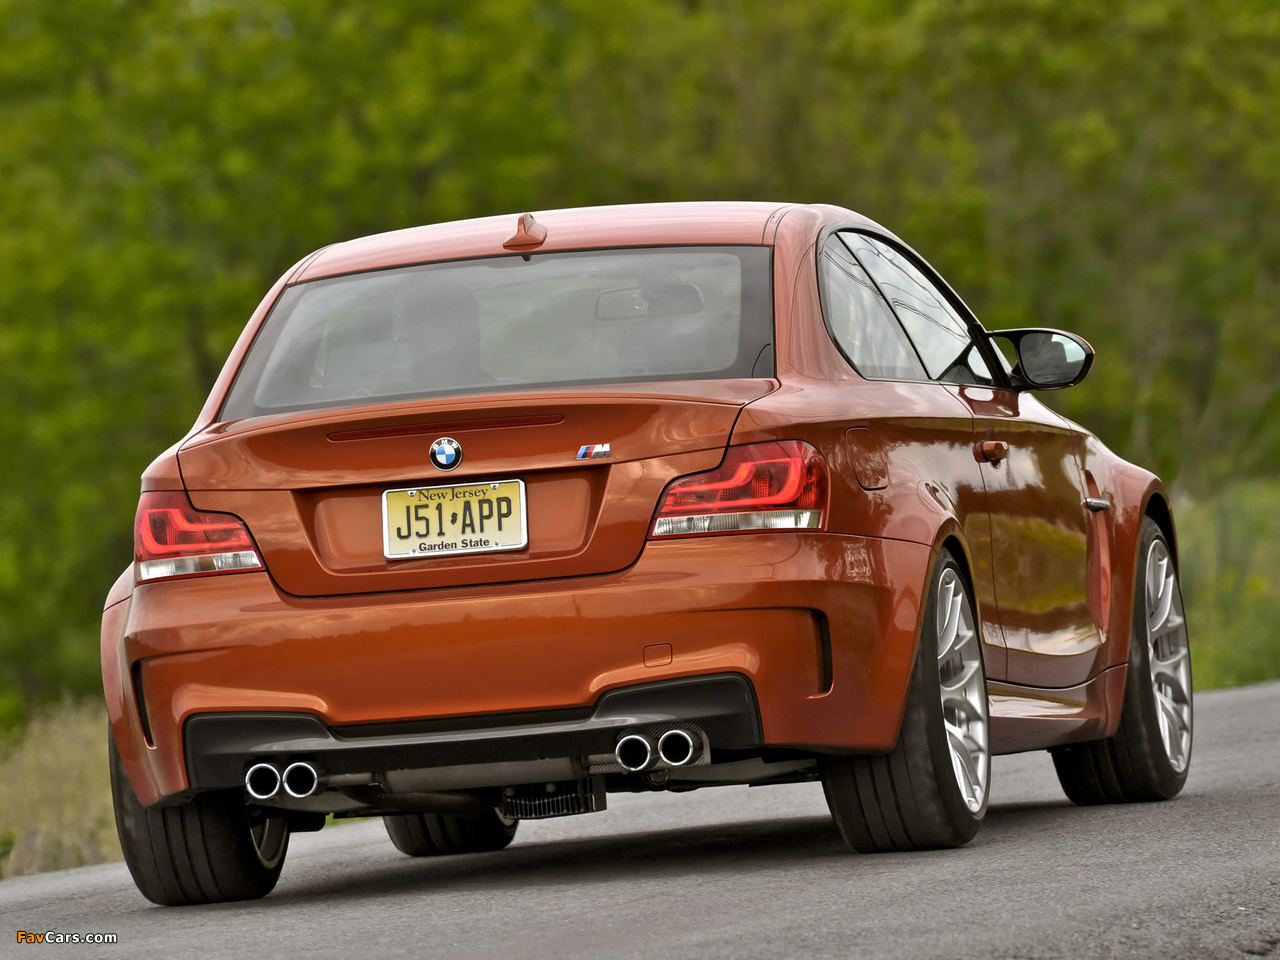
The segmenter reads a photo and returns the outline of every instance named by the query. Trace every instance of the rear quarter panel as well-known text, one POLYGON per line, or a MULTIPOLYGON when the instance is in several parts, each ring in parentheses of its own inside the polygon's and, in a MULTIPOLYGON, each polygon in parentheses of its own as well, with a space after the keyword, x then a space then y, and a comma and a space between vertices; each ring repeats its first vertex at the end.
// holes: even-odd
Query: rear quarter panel
POLYGON ((100 637, 100 655, 104 695, 110 730, 130 782, 140 802, 147 806, 157 803, 163 795, 153 772, 158 753, 146 740, 141 725, 132 681, 130 652, 125 639, 133 603, 132 595, 128 592, 121 597, 123 583, 127 581, 127 589, 132 588, 132 569, 125 572, 114 586, 103 614, 100 637))
MULTIPOLYGON (((775 292, 779 389, 745 407, 734 428, 733 445, 776 439, 803 439, 817 447, 828 464, 831 489, 827 531, 885 543, 913 543, 934 551, 953 535, 975 581, 980 618, 993 618, 996 605, 989 589, 990 535, 986 512, 970 508, 983 481, 972 451, 972 422, 966 409, 941 386, 864 380, 853 370, 830 339, 823 320, 816 276, 816 241, 826 222, 856 222, 864 219, 837 207, 790 208, 780 220, 775 238, 775 292), (861 482, 853 461, 860 453, 846 435, 851 427, 869 425, 882 450, 886 476, 861 482)), ((931 562, 881 572, 876 582, 893 584, 892 615, 875 622, 842 620, 839 610, 829 611, 833 660, 830 718, 855 716, 854 702, 870 700, 882 705, 891 718, 894 740, 914 658, 931 562)), ((855 584, 857 564, 832 558, 831 576, 855 584)), ((1003 647, 996 643, 985 650, 989 672, 998 677, 1003 672, 1003 647)), ((987 628, 985 636, 999 638, 1000 630, 987 628)))

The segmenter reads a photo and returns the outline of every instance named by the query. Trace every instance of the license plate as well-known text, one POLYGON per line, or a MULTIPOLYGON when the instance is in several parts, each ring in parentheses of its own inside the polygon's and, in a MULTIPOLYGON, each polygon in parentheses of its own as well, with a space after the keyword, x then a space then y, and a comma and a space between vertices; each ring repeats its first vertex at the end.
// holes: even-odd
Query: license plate
POLYGON ((525 484, 519 480, 388 490, 383 493, 383 530, 384 556, 391 560, 517 550, 527 547, 525 484))

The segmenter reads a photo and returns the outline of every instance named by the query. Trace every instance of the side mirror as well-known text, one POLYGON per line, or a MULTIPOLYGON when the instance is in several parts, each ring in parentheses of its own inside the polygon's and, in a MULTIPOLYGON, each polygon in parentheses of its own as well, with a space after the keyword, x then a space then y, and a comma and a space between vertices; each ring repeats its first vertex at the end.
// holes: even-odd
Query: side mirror
POLYGON ((1067 332, 1049 329, 1028 328, 1024 329, 996 331, 989 336, 1010 342, 1017 360, 1011 378, 1016 389, 1060 389, 1072 386, 1082 381, 1092 367, 1095 354, 1090 344, 1082 338, 1067 332))

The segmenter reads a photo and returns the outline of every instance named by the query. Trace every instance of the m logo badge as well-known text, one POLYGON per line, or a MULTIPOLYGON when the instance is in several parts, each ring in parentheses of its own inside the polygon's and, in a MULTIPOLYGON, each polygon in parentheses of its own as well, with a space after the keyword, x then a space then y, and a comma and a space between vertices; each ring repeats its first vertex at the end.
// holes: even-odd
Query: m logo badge
POLYGON ((611 458, 610 444, 600 444, 585 445, 579 448, 576 458, 578 460, 611 458))

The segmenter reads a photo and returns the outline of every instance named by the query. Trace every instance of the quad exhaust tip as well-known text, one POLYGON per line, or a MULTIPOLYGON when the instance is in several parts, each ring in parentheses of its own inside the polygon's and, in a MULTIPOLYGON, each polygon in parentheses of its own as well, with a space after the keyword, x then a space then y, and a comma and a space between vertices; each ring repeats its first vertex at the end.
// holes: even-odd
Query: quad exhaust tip
POLYGON ((250 767, 245 776, 245 787, 250 796, 258 800, 268 800, 278 796, 282 791, 290 797, 301 799, 315 794, 323 785, 320 775, 314 766, 306 762, 295 762, 286 767, 282 774, 278 768, 270 763, 260 762, 250 767))
POLYGON ((320 778, 318 772, 311 764, 304 762, 295 762, 286 768, 281 778, 285 792, 290 796, 299 799, 310 796, 316 792, 320 784, 320 778))
POLYGON ((683 729, 676 728, 667 731, 661 737, 658 744, 659 755, 664 762, 670 766, 681 766, 695 759, 695 744, 691 735, 683 729))
POLYGON ((615 751, 616 762, 627 772, 636 773, 651 770, 660 763, 670 767, 679 767, 699 759, 702 751, 701 737, 696 738, 689 731, 679 728, 673 728, 664 732, 657 740, 644 733, 631 733, 619 739, 615 751))
POLYGON ((255 799, 264 800, 272 798, 279 792, 281 785, 281 775, 275 767, 266 763, 259 763, 250 767, 245 776, 245 786, 248 793, 255 799))
POLYGON ((639 772, 651 768, 657 761, 657 753, 654 742, 646 735, 633 733, 623 737, 616 746, 615 757, 619 765, 628 772, 639 772))

